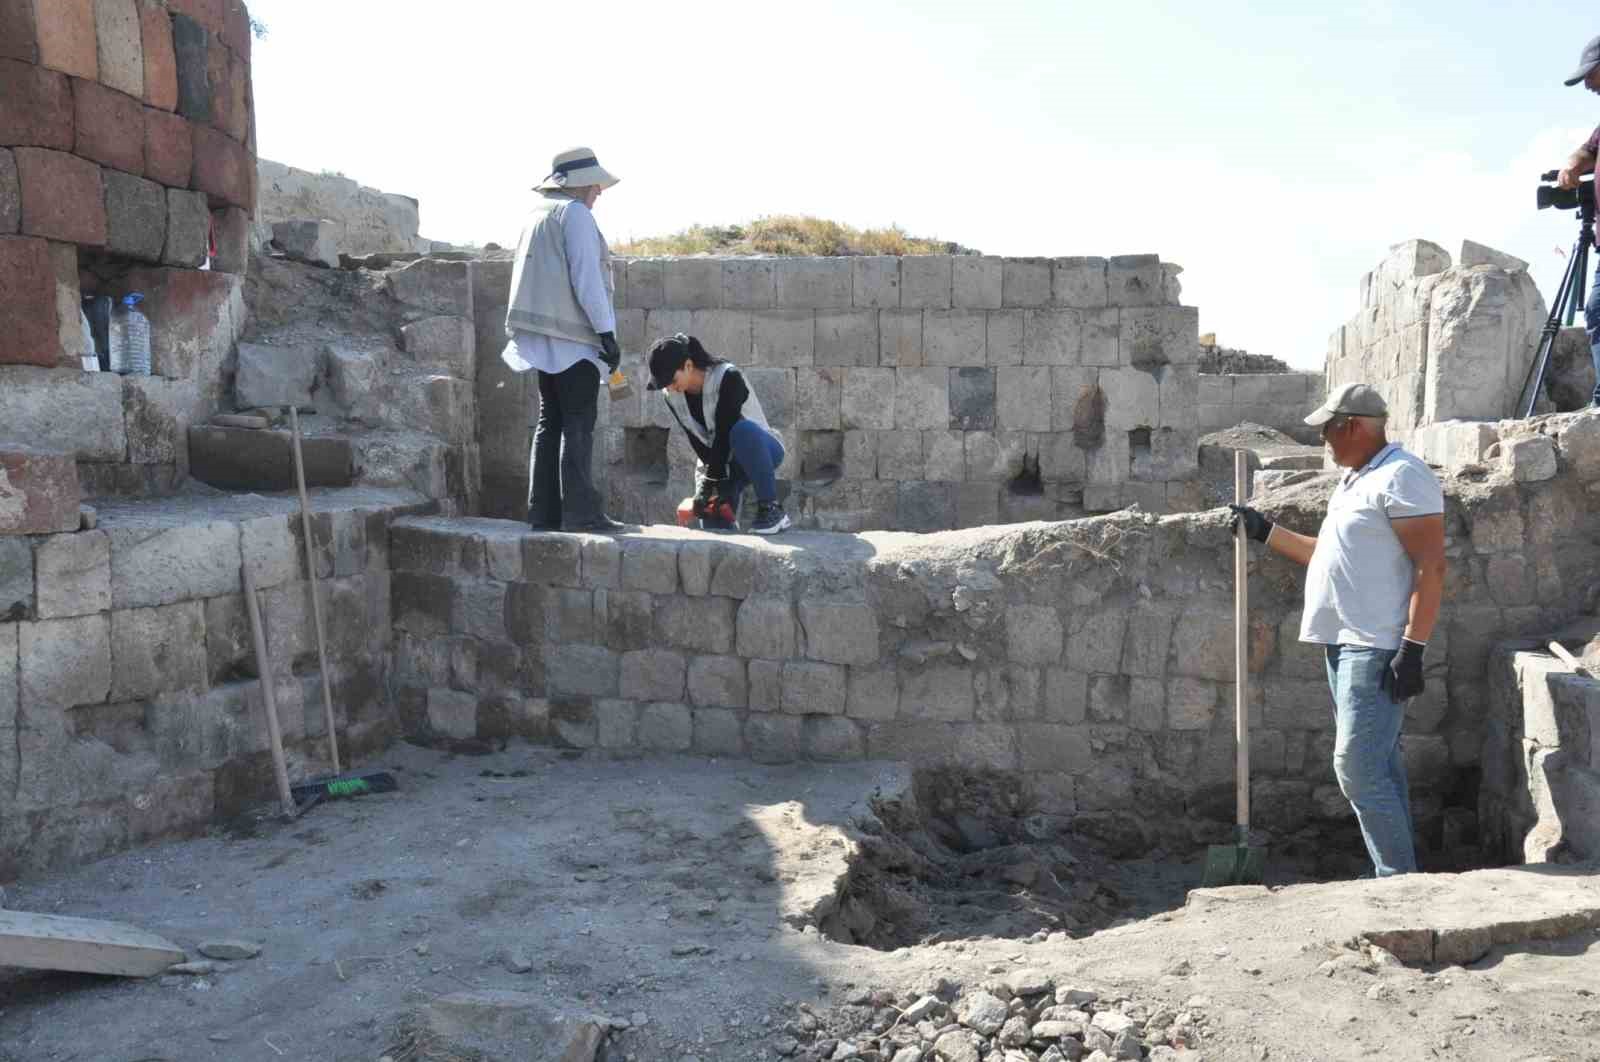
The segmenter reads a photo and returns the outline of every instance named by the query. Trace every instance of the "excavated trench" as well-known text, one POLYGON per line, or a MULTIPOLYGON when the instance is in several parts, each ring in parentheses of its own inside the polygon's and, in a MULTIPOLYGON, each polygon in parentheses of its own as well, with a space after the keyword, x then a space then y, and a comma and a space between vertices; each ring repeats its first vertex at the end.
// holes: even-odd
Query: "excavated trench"
MULTIPOLYGON (((1031 806, 1020 778, 1005 773, 932 769, 915 772, 913 801, 874 802, 875 820, 859 824, 863 834, 837 909, 818 926, 832 940, 886 950, 956 939, 1028 937, 1043 933, 1079 937, 1182 907, 1190 890, 1200 885, 1206 843, 1152 847, 1146 832, 1130 814, 1078 816, 1069 820, 1040 814, 1031 806)), ((1356 879, 1371 872, 1354 817, 1347 822, 1326 822, 1284 834, 1264 833, 1260 840, 1268 851, 1266 883, 1271 886, 1356 879)), ((1447 852, 1426 849, 1418 854, 1426 871, 1461 871, 1486 866, 1471 849, 1459 846, 1447 852)), ((1232 827, 1220 822, 1197 831, 1223 841, 1232 827)))

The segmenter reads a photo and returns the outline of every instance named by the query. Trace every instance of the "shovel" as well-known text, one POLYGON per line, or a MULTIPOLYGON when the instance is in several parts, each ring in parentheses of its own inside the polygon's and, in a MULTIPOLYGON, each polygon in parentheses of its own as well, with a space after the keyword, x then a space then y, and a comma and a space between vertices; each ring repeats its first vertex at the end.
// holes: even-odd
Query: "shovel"
MULTIPOLYGON (((1250 787, 1249 758, 1248 584, 1247 579, 1248 553, 1244 522, 1240 519, 1235 530, 1234 556, 1235 576, 1235 706, 1237 814, 1234 844, 1208 846, 1201 887, 1212 887, 1263 883, 1265 848, 1249 846, 1250 787)), ((1244 450, 1235 450, 1235 486, 1236 504, 1246 504, 1247 459, 1244 450)))

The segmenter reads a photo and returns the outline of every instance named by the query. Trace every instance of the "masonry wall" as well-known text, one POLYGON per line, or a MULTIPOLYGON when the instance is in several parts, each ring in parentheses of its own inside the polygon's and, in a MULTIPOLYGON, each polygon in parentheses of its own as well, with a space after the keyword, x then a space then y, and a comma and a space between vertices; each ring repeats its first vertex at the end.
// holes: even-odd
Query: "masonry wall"
POLYGON ((243 323, 238 277, 245 269, 249 214, 256 199, 249 15, 239 0, 3 0, 0 8, 0 286, 0 445, 20 443, 75 455, 86 494, 160 494, 184 479, 186 426, 218 408, 232 343, 243 323), (154 330, 152 376, 126 377, 81 372, 80 295, 121 293, 141 291, 154 330), (212 271, 200 273, 211 228, 219 247, 212 271))
MULTIPOLYGON (((602 404, 603 474, 612 514, 636 521, 670 522, 679 499, 692 492, 693 454, 658 397, 644 393, 641 355, 654 339, 684 330, 745 369, 788 453, 779 474, 791 513, 805 527, 850 531, 877 528, 925 531, 1107 511, 1137 502, 1148 511, 1195 508, 1197 311, 1178 305, 1177 268, 1147 256, 1014 259, 948 256, 781 259, 618 259, 614 267, 620 338, 637 385, 631 402, 602 404)), ((491 381, 499 408, 479 402, 486 513, 512 515, 525 497, 528 424, 536 412, 531 396, 499 387, 510 375, 495 366, 503 340, 489 347, 480 336, 480 381, 491 381)))
POLYGON ((1304 417, 1321 404, 1324 396, 1323 373, 1288 372, 1276 373, 1199 374, 1199 431, 1204 434, 1248 422, 1273 428, 1309 444, 1320 443, 1317 431, 1304 424, 1304 417))
MULTIPOLYGON (((419 738, 522 737, 571 747, 692 752, 769 761, 882 758, 1023 773, 1038 807, 1141 838, 1192 842, 1191 828, 1228 821, 1233 802, 1231 542, 1223 512, 1155 518, 1129 514, 1030 528, 988 528, 933 536, 791 534, 778 541, 707 536, 664 528, 621 540, 532 533, 504 521, 402 520, 392 530, 396 700, 403 726, 419 738)), ((1470 817, 1490 710, 1485 668, 1491 644, 1508 635, 1550 628, 1591 606, 1600 588, 1594 502, 1600 487, 1600 414, 1533 421, 1494 467, 1447 478, 1447 549, 1451 564, 1443 617, 1428 649, 1428 691, 1408 707, 1406 752, 1423 838, 1438 844, 1447 805, 1470 817)), ((1283 833, 1350 815, 1331 774, 1332 720, 1320 651, 1297 641, 1304 570, 1257 550, 1252 588, 1253 751, 1257 821, 1283 833)), ((1292 528, 1318 527, 1332 480, 1325 476, 1264 495, 1257 503, 1292 528)))
POLYGON ((1514 415, 1518 392, 1535 353, 1547 308, 1522 261, 1465 240, 1456 262, 1445 249, 1421 239, 1395 245, 1383 262, 1361 279, 1361 311, 1332 334, 1325 365, 1326 387, 1330 390, 1353 381, 1374 385, 1390 404, 1390 436, 1407 442, 1416 428, 1450 419, 1491 420, 1514 415))

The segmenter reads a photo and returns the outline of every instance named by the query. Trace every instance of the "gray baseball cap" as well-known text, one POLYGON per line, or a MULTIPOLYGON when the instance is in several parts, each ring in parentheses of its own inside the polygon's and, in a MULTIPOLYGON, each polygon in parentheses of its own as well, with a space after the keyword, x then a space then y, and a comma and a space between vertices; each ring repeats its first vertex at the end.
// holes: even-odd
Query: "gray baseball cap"
POLYGON ((1386 402, 1376 390, 1363 383, 1348 383, 1335 389, 1321 406, 1304 419, 1304 423, 1311 426, 1321 426, 1336 416, 1344 415, 1386 418, 1388 411, 1386 402))
POLYGON ((1595 68, 1600 65, 1600 37, 1596 37, 1586 45, 1581 55, 1577 71, 1564 81, 1565 85, 1572 86, 1584 81, 1595 68))

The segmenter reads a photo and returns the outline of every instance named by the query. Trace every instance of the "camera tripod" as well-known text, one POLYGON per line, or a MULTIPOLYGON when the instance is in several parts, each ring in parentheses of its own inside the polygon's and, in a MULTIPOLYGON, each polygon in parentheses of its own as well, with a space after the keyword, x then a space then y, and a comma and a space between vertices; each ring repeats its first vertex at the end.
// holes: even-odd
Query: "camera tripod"
MULTIPOLYGON (((1514 415, 1524 418, 1531 416, 1543 386, 1550 356, 1557 333, 1563 326, 1570 327, 1585 303, 1588 258, 1594 243, 1594 225, 1596 218, 1596 202, 1586 183, 1578 196, 1577 208, 1580 224, 1580 229, 1550 313, 1542 329, 1540 344, 1520 392, 1514 415)), ((1545 176, 1545 180, 1554 180, 1554 172, 1545 176)))

